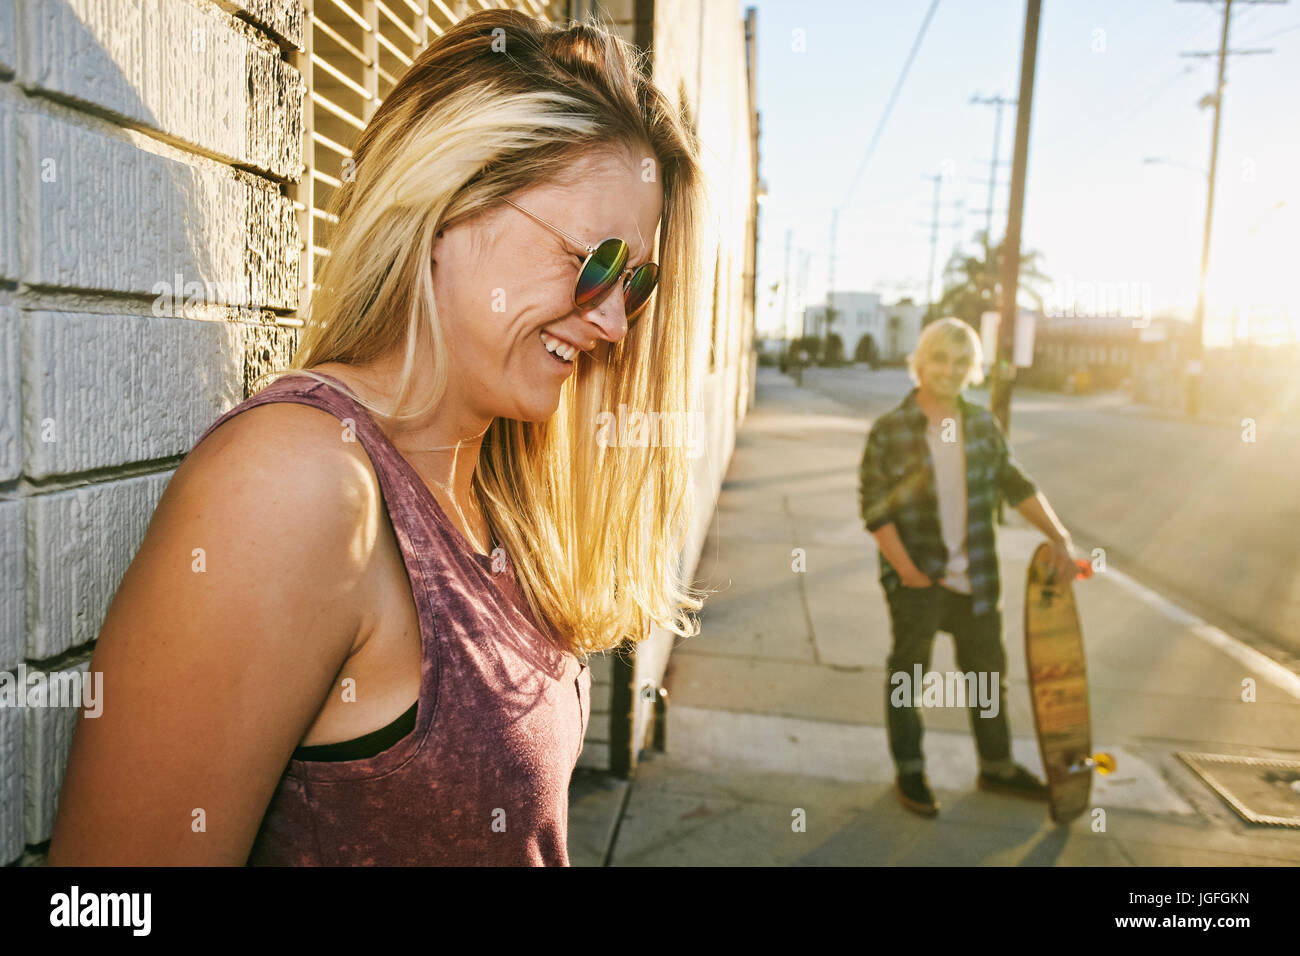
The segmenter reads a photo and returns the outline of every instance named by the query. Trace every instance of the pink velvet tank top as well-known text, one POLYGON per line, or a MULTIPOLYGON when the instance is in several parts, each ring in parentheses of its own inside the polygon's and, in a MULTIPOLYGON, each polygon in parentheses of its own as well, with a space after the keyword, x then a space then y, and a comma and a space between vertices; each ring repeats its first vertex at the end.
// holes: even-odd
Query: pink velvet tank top
POLYGON ((229 417, 267 402, 286 401, 310 405, 349 420, 376 473, 418 610, 422 649, 422 671, 414 730, 375 757, 338 761, 289 760, 265 813, 247 863, 256 865, 567 865, 568 783, 581 750, 590 711, 590 669, 546 639, 520 592, 508 554, 479 555, 451 522, 420 477, 385 436, 369 413, 340 391, 305 376, 289 374, 225 413, 201 435, 196 445, 229 417))

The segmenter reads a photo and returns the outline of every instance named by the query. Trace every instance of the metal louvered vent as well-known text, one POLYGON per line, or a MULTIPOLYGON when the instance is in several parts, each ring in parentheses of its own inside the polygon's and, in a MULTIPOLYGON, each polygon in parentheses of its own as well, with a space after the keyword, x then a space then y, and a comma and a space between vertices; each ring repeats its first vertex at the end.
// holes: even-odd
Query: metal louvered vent
POLYGON ((290 192, 297 213, 302 241, 300 315, 306 312, 321 258, 329 255, 328 227, 331 219, 324 210, 340 181, 353 143, 386 95, 425 46, 461 18, 483 9, 512 8, 546 20, 560 16, 567 5, 563 0, 517 0, 510 2, 419 0, 305 0, 304 50, 295 57, 307 88, 304 111, 302 180, 290 192))

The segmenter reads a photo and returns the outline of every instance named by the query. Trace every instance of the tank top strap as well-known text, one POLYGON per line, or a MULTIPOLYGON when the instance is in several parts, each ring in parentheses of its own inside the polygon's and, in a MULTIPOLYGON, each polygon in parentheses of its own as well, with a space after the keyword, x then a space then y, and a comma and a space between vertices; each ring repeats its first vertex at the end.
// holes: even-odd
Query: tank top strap
MULTIPOLYGON (((274 402, 291 402, 308 405, 327 411, 340 420, 341 440, 347 442, 360 442, 377 474, 383 493, 388 501, 391 520, 404 524, 418 504, 419 496, 412 484, 411 469, 368 411, 340 390, 346 387, 336 378, 320 373, 315 373, 338 384, 332 387, 308 375, 286 374, 224 413, 207 428, 195 443, 195 447, 217 428, 234 416, 255 407, 274 402)), ((409 534, 414 529, 408 526, 401 529, 409 534)))
MULTIPOLYGON (((320 408, 336 415, 346 430, 343 435, 343 441, 360 440, 376 468, 392 473, 395 469, 397 453, 368 412, 342 392, 306 375, 289 374, 282 377, 227 411, 214 421, 195 442, 195 447, 225 421, 246 410, 268 403, 291 401, 320 408)), ((334 382, 339 380, 321 373, 315 373, 334 382)))
POLYGON ((286 374, 225 413, 209 426, 196 442, 196 446, 225 421, 243 411, 272 402, 293 402, 310 405, 329 412, 341 421, 343 441, 359 441, 375 470, 405 558, 414 562, 415 551, 431 548, 454 555, 457 563, 466 562, 487 572, 513 595, 514 569, 509 557, 500 548, 494 548, 486 555, 479 553, 452 522, 427 486, 382 430, 367 409, 343 392, 347 386, 335 377, 317 372, 320 377, 336 384, 332 386, 307 375, 286 374))

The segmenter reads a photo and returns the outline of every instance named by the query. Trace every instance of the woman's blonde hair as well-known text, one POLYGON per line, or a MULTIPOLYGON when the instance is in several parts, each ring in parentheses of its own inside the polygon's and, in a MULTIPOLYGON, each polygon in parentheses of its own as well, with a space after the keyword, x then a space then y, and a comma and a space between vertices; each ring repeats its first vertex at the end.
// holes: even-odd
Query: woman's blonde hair
POLYGON ((354 147, 351 171, 326 210, 337 217, 306 324, 290 366, 271 375, 314 374, 304 369, 327 362, 366 363, 405 342, 405 359, 391 410, 355 398, 381 421, 403 422, 436 408, 446 389, 449 366, 444 334, 435 306, 431 260, 434 238, 444 226, 495 207, 509 194, 544 183, 564 183, 575 158, 624 149, 651 159, 664 199, 657 254, 661 280, 650 304, 618 344, 602 344, 566 379, 557 412, 544 423, 495 418, 485 435, 472 486, 499 544, 507 550, 536 621, 550 624, 557 645, 582 657, 648 636, 651 620, 683 637, 697 634, 701 595, 684 576, 680 553, 693 516, 691 454, 684 444, 606 447, 597 424, 622 406, 663 421, 693 421, 691 370, 694 366, 706 196, 694 132, 648 77, 648 59, 592 19, 561 29, 515 10, 478 12, 460 21, 423 50, 374 114, 354 147), (407 398, 416 363, 431 363, 435 386, 427 404, 407 415, 395 415, 407 398), (434 354, 416 354, 417 331, 424 326, 434 354))
POLYGON ((908 372, 914 384, 920 385, 919 368, 939 346, 947 346, 962 352, 970 352, 971 366, 962 385, 963 390, 968 386, 981 384, 984 379, 982 346, 978 335, 969 324, 955 317, 949 317, 934 322, 924 328, 913 351, 908 357, 908 372))

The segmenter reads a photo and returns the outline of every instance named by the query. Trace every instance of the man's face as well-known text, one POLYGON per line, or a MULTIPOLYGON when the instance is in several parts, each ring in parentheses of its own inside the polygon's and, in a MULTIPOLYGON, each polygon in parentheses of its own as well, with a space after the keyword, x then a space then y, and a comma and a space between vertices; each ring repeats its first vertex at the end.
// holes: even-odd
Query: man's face
MULTIPOLYGON (((504 204, 487 215, 446 229, 435 246, 434 286, 438 311, 447 333, 452 376, 463 400, 482 418, 504 417, 524 421, 543 421, 555 413, 563 384, 583 362, 603 361, 604 351, 627 333, 621 280, 599 301, 580 309, 574 303, 574 288, 586 252, 513 206, 504 204), (581 349, 569 365, 558 360, 546 348, 540 335, 542 330, 581 349)), ((622 238, 630 247, 627 266, 633 268, 656 258, 656 234, 664 202, 659 177, 643 178, 644 156, 623 150, 616 155, 592 154, 573 164, 574 185, 542 185, 511 195, 512 201, 581 242, 596 245, 608 237, 622 238)), ((642 311, 637 321, 646 322, 649 311, 642 311)))
POLYGON ((941 343, 932 348, 918 368, 922 386, 935 395, 953 401, 960 393, 973 365, 973 354, 969 348, 941 343))

